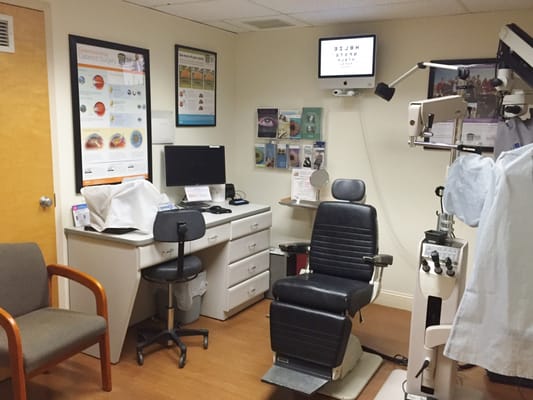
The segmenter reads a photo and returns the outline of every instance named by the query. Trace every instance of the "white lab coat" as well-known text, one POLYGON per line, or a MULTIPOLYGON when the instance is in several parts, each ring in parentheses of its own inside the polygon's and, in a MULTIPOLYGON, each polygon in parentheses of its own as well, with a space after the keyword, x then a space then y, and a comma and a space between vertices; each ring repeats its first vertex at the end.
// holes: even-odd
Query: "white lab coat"
MULTIPOLYGON (((499 374, 533 379, 533 143, 512 151, 503 152, 496 161, 485 164, 490 177, 480 189, 473 185, 462 185, 462 197, 467 199, 479 192, 484 193, 484 201, 479 202, 479 226, 474 264, 455 318, 452 330, 444 351, 447 357, 461 362, 474 364, 499 374)), ((450 178, 454 167, 468 168, 470 163, 456 161, 450 168, 450 178)), ((467 155, 476 169, 482 156, 467 155)), ((445 191, 455 191, 458 182, 448 181, 445 191)), ((468 171, 464 170, 459 175, 464 179, 468 179, 468 171)), ((457 208, 460 204, 456 198, 452 207, 457 208)), ((444 207, 447 212, 445 198, 444 207)))

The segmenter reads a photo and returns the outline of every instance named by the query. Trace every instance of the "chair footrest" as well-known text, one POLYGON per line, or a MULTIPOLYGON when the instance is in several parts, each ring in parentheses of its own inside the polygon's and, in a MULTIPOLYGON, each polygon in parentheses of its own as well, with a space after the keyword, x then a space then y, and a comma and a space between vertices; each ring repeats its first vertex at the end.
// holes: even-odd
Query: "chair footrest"
POLYGON ((291 389, 305 394, 310 395, 317 391, 331 380, 323 377, 315 376, 301 372, 276 365, 273 365, 267 373, 260 379, 264 382, 291 389))

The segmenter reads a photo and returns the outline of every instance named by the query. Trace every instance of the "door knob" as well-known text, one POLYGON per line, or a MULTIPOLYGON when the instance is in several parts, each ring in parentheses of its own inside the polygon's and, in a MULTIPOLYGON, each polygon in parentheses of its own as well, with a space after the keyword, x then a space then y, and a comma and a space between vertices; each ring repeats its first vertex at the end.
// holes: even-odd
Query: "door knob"
POLYGON ((46 196, 41 196, 39 200, 39 203, 42 208, 48 208, 52 206, 53 204, 53 203, 52 199, 46 196))

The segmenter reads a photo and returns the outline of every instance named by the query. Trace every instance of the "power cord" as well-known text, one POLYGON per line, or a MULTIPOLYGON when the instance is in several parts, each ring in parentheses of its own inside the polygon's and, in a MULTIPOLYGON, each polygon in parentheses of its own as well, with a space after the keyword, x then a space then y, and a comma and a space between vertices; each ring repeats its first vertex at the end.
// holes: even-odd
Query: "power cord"
POLYGON ((362 348, 365 352, 374 354, 378 355, 384 359, 391 362, 401 366, 407 366, 408 361, 407 357, 404 356, 399 354, 395 354, 394 356, 390 356, 382 353, 378 351, 365 346, 361 346, 362 348))

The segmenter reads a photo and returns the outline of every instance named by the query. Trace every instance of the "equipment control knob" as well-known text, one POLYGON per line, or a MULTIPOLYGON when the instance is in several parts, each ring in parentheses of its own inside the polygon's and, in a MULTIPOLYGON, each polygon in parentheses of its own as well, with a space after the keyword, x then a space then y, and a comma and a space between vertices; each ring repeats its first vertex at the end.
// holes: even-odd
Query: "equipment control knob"
POLYGON ((421 262, 423 271, 425 272, 429 272, 430 270, 430 268, 426 259, 424 258, 422 258, 421 262))
POLYGON ((431 258, 434 264, 434 269, 435 273, 440 275, 442 273, 442 269, 440 265, 439 253, 435 250, 431 252, 431 258))
POLYGON ((445 265, 448 270, 452 269, 453 268, 452 261, 450 257, 446 257, 445 261, 445 265))
POLYGON ((452 269, 447 269, 446 272, 447 275, 451 277, 453 277, 455 275, 455 271, 452 269))

